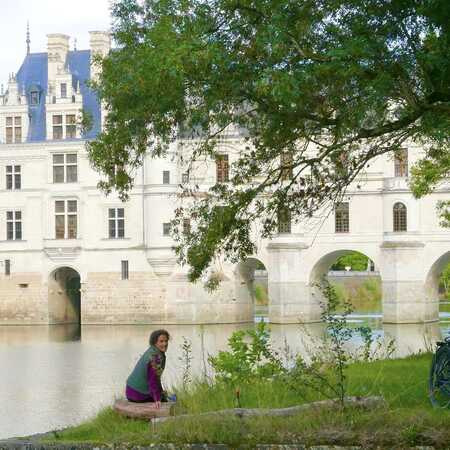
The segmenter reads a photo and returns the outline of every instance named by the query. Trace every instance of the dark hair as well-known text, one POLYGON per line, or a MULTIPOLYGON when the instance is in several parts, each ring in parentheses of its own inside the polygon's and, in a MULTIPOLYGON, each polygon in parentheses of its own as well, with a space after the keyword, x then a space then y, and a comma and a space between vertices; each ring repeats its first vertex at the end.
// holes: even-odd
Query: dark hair
POLYGON ((150 345, 155 345, 161 335, 165 335, 169 341, 170 337, 170 335, 167 330, 162 329, 158 329, 160 330, 156 330, 151 333, 149 340, 150 345))

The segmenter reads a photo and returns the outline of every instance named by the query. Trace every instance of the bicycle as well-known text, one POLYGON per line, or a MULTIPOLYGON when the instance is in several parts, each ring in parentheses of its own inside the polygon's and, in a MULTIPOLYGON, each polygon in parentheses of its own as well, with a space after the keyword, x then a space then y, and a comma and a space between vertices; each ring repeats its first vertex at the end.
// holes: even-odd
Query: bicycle
POLYGON ((429 394, 431 402, 434 407, 447 408, 450 406, 450 335, 444 339, 444 342, 437 342, 437 348, 432 360, 429 379, 429 394))

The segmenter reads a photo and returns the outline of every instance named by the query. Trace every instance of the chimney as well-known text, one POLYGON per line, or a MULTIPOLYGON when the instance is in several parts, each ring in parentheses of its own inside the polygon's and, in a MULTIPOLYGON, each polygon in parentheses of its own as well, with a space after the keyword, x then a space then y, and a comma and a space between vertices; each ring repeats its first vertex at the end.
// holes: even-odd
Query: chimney
POLYGON ((92 53, 97 54, 101 54, 101 56, 105 56, 109 51, 111 47, 111 40, 110 33, 105 31, 90 31, 90 45, 92 53))
POLYGON ((69 50, 69 36, 62 34, 47 34, 48 42, 48 52, 49 58, 60 61, 64 64, 66 59, 67 54, 69 50))
POLYGON ((62 71, 65 66, 67 54, 69 50, 69 36, 62 34, 47 34, 48 42, 48 76, 49 80, 54 79, 58 71, 62 71))
POLYGON ((91 79, 95 79, 97 76, 100 69, 94 62, 93 64, 93 58, 96 56, 105 57, 109 53, 111 46, 111 40, 110 33, 105 31, 89 31, 90 37, 91 59, 91 79))

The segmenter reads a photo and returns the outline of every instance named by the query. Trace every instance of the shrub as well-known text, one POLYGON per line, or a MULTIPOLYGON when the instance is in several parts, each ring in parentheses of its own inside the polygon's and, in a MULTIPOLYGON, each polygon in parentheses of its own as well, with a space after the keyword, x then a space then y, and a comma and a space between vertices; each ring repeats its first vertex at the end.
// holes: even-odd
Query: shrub
POLYGON ((270 341, 270 332, 267 326, 264 322, 259 322, 253 330, 239 331, 234 332, 228 340, 230 351, 221 351, 215 356, 210 356, 209 361, 216 373, 216 377, 218 381, 237 385, 244 383, 249 383, 259 379, 269 378, 285 371, 277 353, 271 348, 270 341))

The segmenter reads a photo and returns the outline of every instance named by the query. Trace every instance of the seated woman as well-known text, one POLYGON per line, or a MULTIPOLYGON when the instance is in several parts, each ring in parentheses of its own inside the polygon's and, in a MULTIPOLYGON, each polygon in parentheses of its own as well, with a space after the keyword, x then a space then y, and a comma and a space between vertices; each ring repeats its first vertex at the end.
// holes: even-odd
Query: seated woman
POLYGON ((161 329, 151 333, 149 341, 150 346, 140 358, 127 380, 126 389, 126 396, 129 401, 134 402, 154 402, 156 408, 160 408, 161 402, 167 401, 166 394, 162 389, 161 380, 161 376, 165 367, 166 358, 165 353, 167 350, 170 337, 169 333, 165 330, 161 329))

